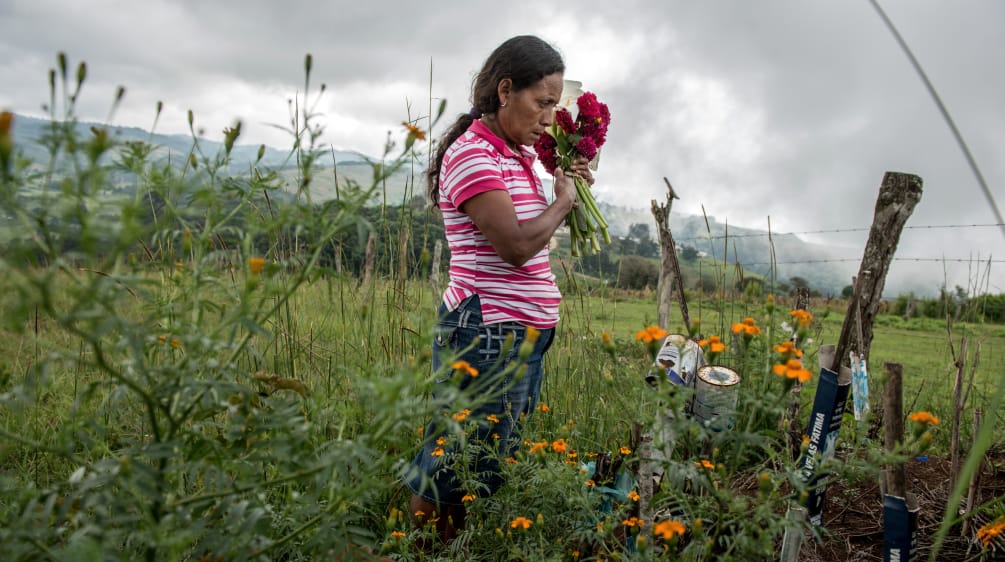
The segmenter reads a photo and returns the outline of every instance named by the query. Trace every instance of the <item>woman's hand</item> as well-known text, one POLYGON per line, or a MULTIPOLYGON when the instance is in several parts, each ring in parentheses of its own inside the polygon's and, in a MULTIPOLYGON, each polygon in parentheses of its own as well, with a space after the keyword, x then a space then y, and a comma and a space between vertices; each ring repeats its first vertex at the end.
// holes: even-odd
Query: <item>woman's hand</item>
POLYGON ((561 205, 564 209, 567 204, 568 208, 574 208, 578 206, 577 198, 578 196, 572 175, 566 175, 562 169, 559 168, 555 170, 554 182, 555 204, 561 205))
POLYGON ((595 180, 589 167, 589 160, 582 156, 578 156, 573 160, 571 168, 573 173, 577 175, 586 181, 588 185, 592 186, 595 180))

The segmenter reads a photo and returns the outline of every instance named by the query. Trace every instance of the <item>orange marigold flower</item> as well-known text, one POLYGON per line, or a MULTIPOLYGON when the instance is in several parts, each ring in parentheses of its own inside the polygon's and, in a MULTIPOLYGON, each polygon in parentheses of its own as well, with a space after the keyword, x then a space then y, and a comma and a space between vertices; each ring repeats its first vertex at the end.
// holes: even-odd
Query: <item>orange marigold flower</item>
POLYGON ((578 454, 575 450, 572 450, 567 453, 568 458, 573 459, 577 458, 578 454))
POLYGON ((802 361, 798 359, 793 358, 788 360, 783 364, 777 364, 772 367, 773 374, 783 376, 788 379, 795 379, 801 382, 806 382, 812 378, 812 373, 803 367, 802 361))
POLYGON ((417 430, 418 435, 420 438, 424 436, 424 427, 422 427, 420 426, 417 430))
POLYGON ((670 333, 656 325, 651 325, 636 333, 636 341, 642 341, 646 344, 661 340, 670 333))
POLYGON ((459 360, 451 364, 452 369, 462 374, 466 374, 472 377, 477 377, 479 373, 477 369, 473 367, 466 361, 462 360, 459 360))
POLYGON ((494 423, 499 423, 500 419, 494 414, 490 414, 486 416, 487 421, 494 423))
POLYGON ((703 348, 707 348, 710 353, 719 353, 725 350, 725 346, 722 342, 719 336, 714 336, 714 335, 699 341, 698 345, 703 348))
POLYGON ((444 436, 440 436, 436 441, 436 444, 441 446, 446 444, 446 439, 444 436))
POLYGON ((732 329, 733 333, 738 334, 742 333, 742 334, 750 336, 759 335, 761 331, 752 317, 745 318, 739 323, 732 324, 732 329))
POLYGON ((539 412, 546 413, 550 411, 549 405, 542 403, 537 408, 539 412))
POLYGON ((909 414, 908 418, 912 421, 921 424, 936 425, 939 423, 939 418, 926 411, 920 411, 909 414))
POLYGON ((622 521, 622 524, 628 527, 643 527, 645 523, 643 522, 645 521, 636 517, 632 517, 622 521))
POLYGON ((621 446, 619 450, 619 452, 623 455, 628 455, 632 453, 632 451, 629 447, 625 446, 621 446))
POLYGON ((695 463, 697 467, 702 468, 709 470, 715 470, 715 464, 710 461, 706 459, 702 459, 701 461, 695 463))
POLYGON ((435 457, 443 456, 445 454, 445 450, 441 447, 437 447, 432 451, 431 455, 435 457))
POLYGON ((562 453, 566 452, 567 448, 567 444, 564 439, 559 439, 553 442, 552 442, 551 446, 553 451, 558 453, 562 453))
POLYGON ((546 451, 548 444, 547 440, 540 442, 529 443, 529 454, 535 454, 546 451))
POLYGON ((659 536, 665 540, 670 540, 677 536, 682 536, 686 530, 685 526, 681 522, 674 520, 665 520, 658 523, 652 528, 655 535, 659 536))
POLYGON ((586 481, 583 484, 589 487, 594 487, 595 485, 595 484, 594 480, 591 479, 586 481))
POLYGON ((511 528, 518 529, 516 528, 521 528, 525 530, 529 528, 533 523, 530 519, 522 516, 517 516, 510 524, 511 528))
POLYGON ((978 529, 977 536, 986 548, 993 539, 1005 533, 1005 518, 999 518, 997 520, 987 524, 978 529))
POLYGON ((476 498, 477 497, 473 494, 469 493, 465 495, 461 498, 462 503, 467 503, 475 500, 476 498))
POLYGON ((504 461, 510 464, 518 464, 518 462, 515 458, 511 457, 507 457, 503 459, 504 461))
POLYGON ((392 531, 391 536, 396 539, 400 539, 405 537, 406 533, 399 531, 392 531))
POLYGON ((795 309, 789 313, 800 326, 804 327, 808 327, 812 323, 813 317, 812 313, 805 310, 795 309))
POLYGON ((426 134, 422 129, 406 121, 403 121, 402 124, 406 129, 410 135, 414 135, 415 138, 419 140, 425 140, 426 134))
POLYGON ((453 414, 452 417, 455 421, 460 422, 464 421, 470 414, 472 412, 468 409, 462 409, 461 411, 453 414))
POLYGON ((627 494, 627 497, 633 501, 639 501, 640 497, 640 496, 637 492, 633 491, 632 491, 627 494))
POLYGON ((803 354, 802 350, 796 347, 792 341, 784 341, 782 343, 772 347, 772 349, 783 356, 784 360, 788 360, 789 357, 793 356, 797 358, 801 358, 803 354))
POLYGON ((602 342, 605 344, 610 344, 612 341, 612 337, 609 333, 605 332, 604 331, 601 335, 602 342))
POLYGON ((259 257, 249 257, 248 260, 250 272, 253 274, 259 274, 263 269, 266 262, 265 258, 259 257))

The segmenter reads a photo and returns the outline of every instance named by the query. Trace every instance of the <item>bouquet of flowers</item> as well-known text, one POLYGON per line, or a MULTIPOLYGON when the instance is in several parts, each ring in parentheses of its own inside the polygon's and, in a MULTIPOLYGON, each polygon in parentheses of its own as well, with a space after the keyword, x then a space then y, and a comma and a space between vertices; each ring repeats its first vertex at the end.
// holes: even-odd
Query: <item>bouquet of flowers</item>
MULTIPOLYGON (((595 159, 600 148, 604 144, 610 119, 610 114, 607 105, 598 101, 592 92, 584 92, 576 99, 578 112, 575 117, 564 107, 557 109, 554 123, 536 143, 535 148, 539 158, 547 171, 552 174, 559 168, 570 174, 573 160, 580 155, 591 161, 595 159)), ((607 230, 608 225, 599 210, 586 181, 578 176, 573 176, 579 204, 566 218, 570 229, 571 252, 573 256, 579 256, 582 252, 599 253, 598 231, 606 244, 610 244, 611 240, 607 230)))

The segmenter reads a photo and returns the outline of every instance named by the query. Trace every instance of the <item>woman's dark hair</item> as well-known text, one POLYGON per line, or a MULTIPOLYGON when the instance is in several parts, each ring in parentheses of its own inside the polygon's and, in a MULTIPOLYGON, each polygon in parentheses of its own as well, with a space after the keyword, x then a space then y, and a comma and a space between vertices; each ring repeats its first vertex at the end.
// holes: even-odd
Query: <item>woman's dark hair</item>
POLYGON ((513 37, 504 42, 491 53, 473 82, 471 99, 472 111, 461 115, 440 139, 433 164, 427 172, 428 188, 427 193, 433 205, 437 207, 439 200, 438 180, 443 158, 448 148, 466 131, 473 121, 483 114, 493 114, 499 109, 498 84, 505 79, 511 79, 513 92, 520 91, 535 84, 545 77, 565 69, 561 55, 550 44, 535 36, 526 35, 513 37))

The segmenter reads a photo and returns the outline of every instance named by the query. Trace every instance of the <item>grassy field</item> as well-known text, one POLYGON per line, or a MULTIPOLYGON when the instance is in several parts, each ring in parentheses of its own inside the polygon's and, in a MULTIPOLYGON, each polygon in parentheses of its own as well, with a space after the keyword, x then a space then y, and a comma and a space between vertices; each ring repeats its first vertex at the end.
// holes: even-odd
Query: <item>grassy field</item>
MULTIPOLYGON (((351 398, 354 375, 371 372, 375 365, 393 366, 428 353, 430 332, 440 294, 426 283, 382 281, 363 288, 356 279, 331 275, 317 278, 296 292, 268 327, 272 334, 257 336, 250 341, 256 352, 240 356, 236 366, 250 374, 262 369, 300 380, 325 401, 351 398)), ((547 376, 542 396, 562 413, 589 423, 589 432, 599 444, 615 441, 620 414, 602 405, 612 399, 598 383, 606 372, 628 385, 617 388, 621 397, 649 391, 642 379, 650 367, 643 348, 634 338, 637 331, 656 322, 656 295, 651 292, 608 291, 606 295, 575 294, 567 290, 556 344, 546 359, 547 376), (621 357, 615 363, 599 361, 602 333, 613 335, 621 357)), ((886 361, 903 364, 905 374, 905 404, 947 415, 955 372, 944 321, 878 316, 869 369, 875 378, 886 361)), ((15 379, 27 376, 33 366, 53 353, 78 349, 82 361, 89 357, 85 342, 54 327, 44 316, 15 319, 10 310, 4 311, 8 322, 19 322, 28 330, 22 335, 9 334, 0 340, 0 351, 6 359, 5 375, 15 379)), ((968 339, 967 372, 973 367, 975 346, 981 345, 973 401, 984 408, 993 386, 1005 370, 1005 327, 998 325, 959 324, 952 326, 953 345, 959 354, 961 336, 968 339)), ((730 325, 747 316, 765 318, 763 303, 738 301, 721 304, 714 302, 690 303, 693 317, 700 315, 703 335, 728 335, 730 325)), ((53 417, 66 412, 84 387, 96 380, 88 370, 79 368, 51 372, 53 417)), ((807 354, 813 364, 816 346, 836 342, 843 320, 843 301, 830 303, 831 310, 821 300, 807 354)), ((782 316, 776 313, 775 342, 782 341, 782 316)), ((670 332, 685 333, 675 309, 676 323, 666 327, 670 332)), ((174 272, 165 277, 177 285, 185 274, 174 272)), ((812 381, 803 396, 807 402, 812 396, 812 381)), ((730 366, 731 358, 727 353, 719 362, 730 366)), ((761 377, 762 373, 740 373, 745 377, 761 377)), ((144 312, 138 309, 128 314, 140 318, 144 312)), ((150 326, 151 334, 158 334, 158 327, 150 326)), ((939 443, 945 446, 943 431, 939 443)))

